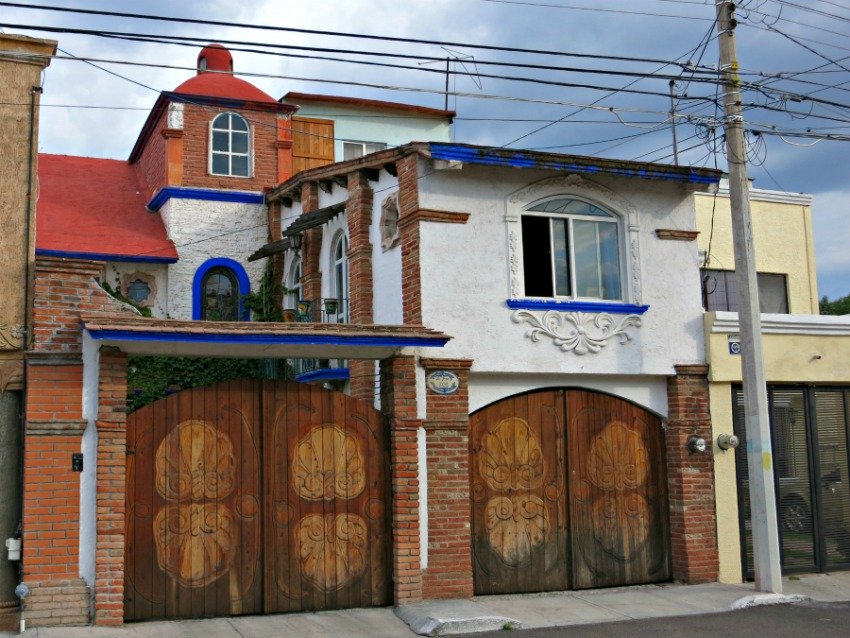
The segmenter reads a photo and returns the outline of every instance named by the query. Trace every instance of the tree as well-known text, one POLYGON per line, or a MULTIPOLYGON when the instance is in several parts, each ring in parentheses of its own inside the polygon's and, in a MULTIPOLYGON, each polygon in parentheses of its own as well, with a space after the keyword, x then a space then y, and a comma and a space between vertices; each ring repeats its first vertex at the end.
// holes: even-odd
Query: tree
POLYGON ((850 294, 831 301, 825 295, 820 301, 820 315, 845 315, 850 314, 850 294))

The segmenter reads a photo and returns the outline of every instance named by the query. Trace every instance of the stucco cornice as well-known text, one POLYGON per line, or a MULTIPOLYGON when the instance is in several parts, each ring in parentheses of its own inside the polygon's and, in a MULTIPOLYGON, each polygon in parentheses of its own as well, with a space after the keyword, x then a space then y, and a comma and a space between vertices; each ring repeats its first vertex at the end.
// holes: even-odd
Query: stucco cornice
MULTIPOLYGON (((850 336, 850 315, 836 316, 808 315, 761 314, 762 334, 783 334, 825 336, 850 336)), ((706 320, 709 332, 715 334, 735 334, 739 332, 738 312, 719 312, 707 313, 706 320)))

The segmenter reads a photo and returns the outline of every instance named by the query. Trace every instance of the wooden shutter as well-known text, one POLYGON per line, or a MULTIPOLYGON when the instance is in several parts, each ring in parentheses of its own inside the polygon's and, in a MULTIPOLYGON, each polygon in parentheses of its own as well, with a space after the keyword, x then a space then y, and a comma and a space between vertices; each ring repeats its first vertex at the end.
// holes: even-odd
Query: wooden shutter
POLYGON ((334 120, 329 120, 294 116, 292 120, 293 134, 293 172, 296 173, 304 170, 329 164, 334 162, 334 120))

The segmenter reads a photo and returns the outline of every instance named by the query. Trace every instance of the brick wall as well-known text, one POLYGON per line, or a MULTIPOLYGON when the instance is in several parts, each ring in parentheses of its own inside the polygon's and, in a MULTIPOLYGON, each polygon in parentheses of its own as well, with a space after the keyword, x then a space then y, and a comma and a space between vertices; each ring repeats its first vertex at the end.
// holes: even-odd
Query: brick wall
POLYGON ((94 600, 94 622, 99 625, 114 625, 123 623, 124 569, 126 455, 126 354, 110 348, 103 348, 100 354, 99 401, 97 422, 98 436, 97 468, 95 585, 94 600))
POLYGON ((394 590, 394 601, 397 606, 422 601, 422 574, 420 566, 420 535, 417 431, 422 424, 416 417, 415 361, 410 356, 399 356, 381 361, 381 403, 383 411, 390 419, 392 510, 392 574, 394 590))
POLYGON ((153 193, 167 184, 167 164, 166 141, 161 132, 166 128, 167 109, 164 109, 135 165, 138 171, 153 193))
POLYGON ((83 580, 78 578, 54 581, 47 585, 32 587, 32 594, 25 600, 24 611, 28 628, 63 625, 86 625, 89 621, 89 591, 83 580))
MULTIPOLYGON (((321 321, 321 287, 322 277, 320 269, 320 254, 323 234, 321 227, 308 229, 303 235, 302 256, 302 299, 314 302, 311 307, 312 320, 317 322, 321 321)), ((318 187, 317 182, 307 182, 302 187, 301 194, 302 214, 317 210, 319 206, 318 187)))
POLYGON ((80 452, 82 434, 86 424, 82 419, 82 365, 77 361, 71 363, 65 358, 64 362, 31 360, 28 364, 28 395, 25 437, 23 507, 23 579, 31 586, 32 594, 26 602, 27 621, 34 627, 61 624, 84 624, 88 622, 89 606, 88 588, 79 579, 79 530, 80 474, 71 470, 72 454, 80 452))
POLYGON ((36 262, 36 282, 34 288, 34 336, 33 349, 40 352, 78 353, 82 351, 82 327, 79 317, 79 312, 129 312, 128 307, 109 296, 94 280, 103 276, 103 263, 56 258, 39 258, 36 262))
POLYGON ((399 160, 396 164, 399 188, 399 240, 402 258, 402 290, 403 320, 405 324, 422 325, 421 301, 420 256, 420 243, 419 222, 417 218, 419 207, 418 178, 418 159, 416 155, 408 155, 399 160))
POLYGON ((712 455, 707 365, 676 365, 677 375, 668 379, 668 419, 666 437, 668 492, 670 513, 672 567, 674 580, 690 583, 715 582, 718 576, 717 537, 714 485, 714 467, 712 455), (705 452, 692 454, 687 451, 687 441, 692 434, 704 438, 709 443, 705 452))
MULTIPOLYGON (((102 275, 102 263, 40 257, 36 263, 37 281, 34 291, 34 342, 27 363, 28 383, 24 462, 23 527, 23 576, 34 591, 26 606, 32 626, 55 624, 79 624, 89 622, 89 590, 79 578, 80 474, 71 470, 71 454, 80 452, 86 422, 82 420, 82 402, 83 372, 80 312, 105 311, 126 311, 127 307, 107 295, 94 280, 102 275)), ((98 525, 102 525, 100 516, 121 518, 119 526, 123 531, 123 502, 124 450, 120 447, 120 458, 120 492, 98 493, 98 499, 111 499, 98 508, 98 525)), ((101 385, 101 400, 106 410, 106 421, 122 419, 126 390, 114 376, 104 378, 115 382, 107 396, 101 385)), ((107 427, 100 434, 100 447, 110 446, 113 442, 107 427)), ((119 472, 107 462, 98 468, 98 478, 104 472, 119 472)), ((123 613, 122 593, 118 596, 119 616, 123 613)), ((121 553, 119 561, 123 563, 123 548, 109 547, 121 553)), ((104 360, 107 370, 110 362, 107 356, 104 360)))
MULTIPOLYGON (((351 323, 366 324, 373 324, 373 293, 372 246, 370 238, 374 194, 368 179, 363 172, 358 171, 348 175, 348 198, 346 202, 346 214, 349 238, 348 260, 349 296, 349 313, 351 323)), ((375 396, 374 362, 370 361, 354 361, 349 362, 350 378, 350 394, 357 398, 372 402, 375 396)))
POLYGON ((267 187, 275 187, 278 183, 277 114, 273 111, 266 112, 241 109, 231 109, 185 104, 184 109, 183 150, 183 182, 185 186, 224 189, 260 191, 267 187), (236 112, 246 118, 251 126, 253 158, 253 175, 248 178, 209 175, 209 134, 211 122, 218 114, 224 112, 236 112))
POLYGON ((428 475, 428 566, 423 575, 423 598, 470 598, 473 594, 473 579, 471 549, 471 516, 469 460, 468 378, 472 360, 429 359, 423 358, 420 363, 427 374, 436 370, 450 371, 458 376, 460 383, 457 392, 445 396, 426 389, 427 418, 425 422, 428 475))

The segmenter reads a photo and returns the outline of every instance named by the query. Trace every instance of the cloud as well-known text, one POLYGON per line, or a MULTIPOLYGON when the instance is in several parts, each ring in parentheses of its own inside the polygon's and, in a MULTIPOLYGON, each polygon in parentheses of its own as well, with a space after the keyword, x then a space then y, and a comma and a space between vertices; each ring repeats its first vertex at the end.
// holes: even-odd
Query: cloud
MULTIPOLYGON (((289 91, 353 95, 442 107, 445 75, 429 71, 442 70, 446 55, 473 55, 477 61, 536 63, 551 69, 521 69, 480 64, 480 73, 521 76, 612 87, 611 93, 586 88, 524 83, 482 77, 480 90, 471 77, 452 76, 452 88, 462 92, 584 104, 596 102, 614 111, 588 109, 522 139, 515 146, 646 161, 672 161, 667 80, 559 71, 562 67, 681 75, 676 112, 692 119, 679 121, 680 162, 713 166, 712 146, 722 146, 715 86, 689 81, 681 66, 484 50, 467 46, 476 43, 565 52, 683 61, 716 66, 718 55, 712 4, 680 5, 649 0, 616 0, 598 8, 643 12, 639 15, 470 0, 371 0, 308 0, 233 2, 222 0, 172 2, 153 0, 141 6, 94 0, 86 7, 289 27, 449 41, 451 53, 438 46, 221 26, 193 25, 13 9, 4 9, 4 18, 10 22, 200 37, 205 41, 246 40, 251 48, 262 42, 432 57, 438 62, 390 58, 382 60, 418 69, 408 70, 234 51, 236 69, 289 77, 248 79, 276 98, 289 91), (332 80, 422 88, 428 92, 407 92, 320 82, 332 80), (626 87, 659 95, 639 95, 615 90, 626 87), (650 14, 676 14, 698 19, 671 19, 650 14)), ((107 69, 157 90, 153 91, 80 62, 55 60, 47 70, 39 147, 49 152, 126 158, 158 91, 172 89, 193 73, 198 47, 59 34, 60 46, 76 55, 189 67, 185 70, 101 64, 107 69), (51 105, 122 107, 114 109, 69 108, 51 105)), ((779 21, 762 14, 777 12, 771 3, 752 3, 738 15, 737 44, 743 81, 762 83, 763 91, 745 91, 746 123, 752 127, 844 132, 850 119, 847 108, 791 100, 774 91, 811 93, 814 97, 850 105, 849 74, 825 59, 847 55, 836 19, 785 6, 779 21), (780 82, 771 76, 779 72, 795 73, 822 67, 780 82), (818 56, 780 32, 819 52, 818 56)), ((791 145, 802 140, 767 138, 752 142, 750 172, 759 187, 813 192, 822 287, 827 294, 846 294, 840 282, 850 280, 850 254, 835 247, 848 238, 841 215, 850 207, 850 193, 845 187, 847 142, 823 142, 809 148, 791 145)), ((572 106, 452 96, 450 106, 458 111, 455 140, 499 146, 525 135, 545 123, 519 120, 556 120, 580 109, 572 106)), ((300 52, 304 56, 353 57, 336 53, 300 52)), ((574 5, 596 7, 591 1, 579 0, 574 5)), ((375 57, 353 56, 360 60, 382 61, 375 57)), ((722 154, 716 158, 721 169, 726 163, 722 154)), ((30 35, 53 37, 33 30, 30 35)), ((464 67, 452 61, 455 72, 464 67)))

